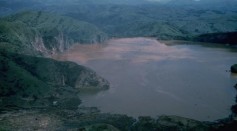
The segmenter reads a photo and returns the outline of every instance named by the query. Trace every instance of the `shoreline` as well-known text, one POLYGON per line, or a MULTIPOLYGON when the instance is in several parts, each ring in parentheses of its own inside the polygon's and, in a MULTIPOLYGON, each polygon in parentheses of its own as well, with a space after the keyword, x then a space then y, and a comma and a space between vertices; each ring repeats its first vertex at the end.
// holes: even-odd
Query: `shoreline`
MULTIPOLYGON (((17 126, 22 127, 20 128, 26 129, 26 127, 31 128, 33 125, 32 129, 36 128, 41 129, 61 129, 59 128, 65 129, 75 127, 76 129, 79 127, 85 127, 96 124, 105 123, 114 126, 110 128, 126 129, 121 126, 121 125, 125 126, 127 130, 129 126, 130 128, 135 129, 143 125, 143 123, 148 123, 155 127, 159 129, 170 129, 169 124, 174 124, 177 129, 182 129, 184 125, 191 129, 193 125, 197 129, 203 128, 209 130, 211 129, 218 130, 222 128, 229 128, 236 125, 237 119, 236 114, 230 109, 233 112, 225 118, 212 121, 199 121, 191 119, 184 117, 167 115, 163 116, 162 115, 157 118, 153 118, 148 116, 141 116, 136 119, 134 117, 130 117, 126 115, 120 114, 101 113, 97 108, 91 107, 86 107, 79 109, 75 110, 67 109, 59 109, 56 107, 43 108, 43 109, 36 108, 32 108, 15 110, 3 113, 2 111, 0 114, 0 124, 4 127, 12 126, 18 128, 17 126), (30 120, 35 123, 31 125, 27 125, 30 120), (70 122, 65 122, 69 125, 63 127, 65 120, 70 122), (41 126, 42 122, 49 122, 45 124, 47 125, 42 125, 41 126), (48 121, 55 121, 55 123, 51 123, 48 121), (192 123, 192 126, 188 125, 188 124, 192 123), (114 121, 110 122, 112 118, 114 121), (96 120, 92 119, 96 117, 96 120), (130 121, 127 124, 126 121, 130 121), (88 122, 90 124, 84 124, 88 122), (162 127, 166 125, 168 127, 162 127), (86 119, 84 122, 84 117, 86 119), (78 123, 75 125, 73 124, 78 123)), ((233 106, 237 106, 236 102, 233 106)), ((2 127, 0 125, 0 131, 2 127)), ((236 96, 237 98, 237 93, 236 96)))
MULTIPOLYGON (((129 38, 116 38, 110 39, 105 43, 108 44, 108 41, 121 40, 121 39, 124 40, 135 39, 133 38, 127 37, 129 38)), ((151 37, 152 38, 148 37, 136 37, 137 39, 141 39, 139 38, 144 39, 142 38, 146 39, 150 39, 155 40, 159 42, 160 42, 160 40, 155 39, 157 38, 151 37)), ((217 119, 210 121, 208 119, 208 122, 214 122, 220 120, 225 119, 229 117, 229 115, 232 115, 230 114, 225 117, 219 118, 221 119, 217 119)), ((163 43, 168 42, 174 43, 172 42, 177 42, 177 40, 165 40, 166 41, 161 41, 162 42, 161 43, 165 42, 163 43)), ((195 45, 198 44, 200 45, 200 43, 203 44, 211 44, 209 43, 195 42, 194 43, 195 45)), ((180 43, 183 42, 188 42, 186 43, 190 42, 194 42, 192 41, 182 41, 178 40, 180 43)), ((94 46, 92 45, 81 45, 84 46, 94 46)), ((98 46, 102 45, 103 47, 103 43, 101 44, 98 45, 98 46)), ((225 47, 227 46, 225 45, 221 45, 225 47)), ((231 110, 229 108, 229 110, 231 114, 231 110)), ((228 107, 231 108, 231 107, 232 106, 228 107)), ((97 45, 93 45, 96 46, 97 46, 97 45)), ((207 120, 202 120, 205 121, 207 120)), ((75 46, 77 46, 76 44, 75 46)), ((106 46, 105 44, 104 46, 106 46)), ((58 58, 57 60, 59 60, 58 58)), ((139 117, 138 115, 137 117, 139 117)))

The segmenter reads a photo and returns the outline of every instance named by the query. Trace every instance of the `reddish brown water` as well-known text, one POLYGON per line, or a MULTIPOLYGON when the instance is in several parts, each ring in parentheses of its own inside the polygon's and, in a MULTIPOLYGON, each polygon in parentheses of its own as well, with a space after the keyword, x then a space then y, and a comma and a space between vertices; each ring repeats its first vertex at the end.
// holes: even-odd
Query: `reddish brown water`
POLYGON ((93 106, 97 107, 103 112, 107 112, 123 114, 136 117, 143 115, 155 116, 164 114, 169 115, 177 115, 201 120, 210 121, 226 117, 230 114, 230 106, 235 103, 235 98, 236 92, 233 86, 237 82, 236 77, 232 76, 230 72, 226 72, 232 64, 237 63, 237 53, 235 49, 230 50, 227 48, 216 48, 194 44, 190 42, 176 44, 174 41, 169 45, 159 42, 153 39, 143 38, 125 38, 121 39, 111 40, 102 45, 76 45, 66 52, 53 58, 61 60, 73 61, 91 68, 110 82, 112 87, 109 90, 97 93, 84 93, 79 95, 83 102, 82 106, 93 106))

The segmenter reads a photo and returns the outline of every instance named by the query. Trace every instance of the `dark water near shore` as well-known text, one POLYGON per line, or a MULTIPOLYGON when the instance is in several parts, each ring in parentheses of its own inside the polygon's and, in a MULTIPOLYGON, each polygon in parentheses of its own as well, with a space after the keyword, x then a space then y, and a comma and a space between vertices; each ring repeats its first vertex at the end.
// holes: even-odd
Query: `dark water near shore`
POLYGON ((232 75, 228 71, 231 65, 237 62, 237 50, 220 47, 212 47, 207 44, 203 45, 197 45, 190 42, 167 42, 170 44, 164 44, 153 39, 143 38, 126 38, 122 39, 111 40, 107 43, 102 45, 77 45, 73 47, 68 51, 60 55, 54 57, 59 60, 66 60, 73 61, 91 68, 110 82, 112 87, 109 90, 97 93, 89 92, 80 95, 83 102, 82 106, 93 106, 97 107, 103 112, 107 112, 123 114, 136 117, 143 115, 148 115, 153 117, 164 114, 169 115, 175 115, 202 120, 210 121, 226 117, 231 113, 230 108, 235 102, 235 98, 236 92, 233 86, 237 81, 237 76, 232 75))

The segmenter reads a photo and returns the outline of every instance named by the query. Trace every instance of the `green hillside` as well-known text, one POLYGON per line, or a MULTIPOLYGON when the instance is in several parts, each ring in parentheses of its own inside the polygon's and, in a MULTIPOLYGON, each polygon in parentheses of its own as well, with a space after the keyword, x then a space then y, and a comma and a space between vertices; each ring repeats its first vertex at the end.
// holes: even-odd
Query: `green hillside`
MULTIPOLYGON (((104 0, 100 1, 92 0, 70 0, 66 1, 48 0, 43 2, 32 0, 30 1, 34 3, 30 8, 27 3, 25 6, 21 4, 17 6, 16 1, 7 2, 3 0, 2 9, 8 12, 16 12, 19 10, 40 10, 50 12, 58 13, 81 21, 85 21, 93 24, 112 37, 126 37, 143 36, 156 37, 160 39, 187 39, 194 36, 208 33, 229 32, 233 32, 237 31, 237 15, 235 7, 235 2, 223 4, 219 7, 214 4, 221 4, 218 2, 211 5, 205 3, 204 5, 190 6, 198 2, 191 2, 191 5, 187 4, 186 6, 182 5, 176 5, 173 1, 165 4, 157 3, 151 3, 147 1, 144 4, 144 0, 134 1, 129 0, 117 1, 104 0), (16 6, 10 6, 15 4, 16 6), (10 11, 6 10, 9 8, 10 11)), ((54 18, 49 17, 50 20, 47 20, 46 25, 43 21, 45 15, 40 16, 38 21, 38 15, 35 11, 34 15, 28 14, 24 15, 20 14, 21 19, 16 15, 14 16, 28 24, 38 28, 45 26, 52 25, 67 32, 67 29, 70 30, 67 26, 61 27, 56 24, 60 24, 60 18, 55 19, 55 15, 53 15, 54 18)), ((64 25, 73 24, 66 20, 64 25)), ((83 39, 82 42, 87 41, 92 42, 87 39, 83 39)), ((28 2, 25 0, 24 0, 23 4, 28 2)), ((206 3, 212 3, 210 0, 206 3)), ((184 3, 189 2, 187 1, 183 1, 184 3)))
POLYGON ((237 14, 235 11, 229 11, 198 9, 190 9, 186 7, 181 8, 179 7, 172 7, 167 5, 165 6, 148 4, 142 5, 119 5, 109 4, 105 5, 95 4, 90 4, 82 5, 79 4, 75 5, 66 5, 63 11, 59 10, 57 5, 46 8, 51 11, 56 11, 69 16, 76 19, 86 21, 94 24, 99 27, 105 32, 111 36, 116 37, 150 36, 155 37, 161 39, 185 39, 193 36, 198 35, 209 33, 226 32, 233 32, 237 30, 237 26, 236 22, 237 14))
POLYGON ((49 55, 54 53, 61 52, 70 47, 70 45, 77 43, 83 44, 94 43, 98 43, 102 42, 107 39, 106 34, 101 31, 95 26, 86 22, 75 20, 71 18, 53 14, 41 12, 23 12, 3 18, 0 22, 0 37, 1 47, 5 47, 11 51, 27 54, 40 55, 49 55))
POLYGON ((50 59, 45 58, 28 56, 19 54, 15 54, 11 53, 1 50, 0 53, 0 96, 1 100, 0 103, 0 109, 4 109, 10 107, 17 108, 30 108, 35 106, 46 107, 52 105, 53 101, 67 99, 72 97, 72 96, 76 97, 79 90, 95 88, 93 89, 100 90, 106 89, 110 86, 107 81, 100 77, 93 71, 85 67, 76 64, 72 62, 60 62, 50 59))
POLYGON ((0 110, 7 110, 16 109, 37 107, 41 108, 53 106, 53 101, 59 101, 57 106, 78 108, 77 107, 80 103, 77 93, 82 90, 88 89, 99 90, 107 89, 109 87, 109 83, 98 75, 93 71, 87 68, 71 62, 60 62, 50 59, 41 57, 46 56, 56 53, 62 52, 68 48, 73 44, 87 44, 103 42, 106 38, 106 34, 93 25, 86 22, 79 21, 63 16, 40 12, 24 12, 5 17, 0 20, 0 99, 1 97, 0 106, 0 110), (70 100, 73 96, 77 100, 70 100), (64 103, 66 102, 72 103, 69 105, 64 103))

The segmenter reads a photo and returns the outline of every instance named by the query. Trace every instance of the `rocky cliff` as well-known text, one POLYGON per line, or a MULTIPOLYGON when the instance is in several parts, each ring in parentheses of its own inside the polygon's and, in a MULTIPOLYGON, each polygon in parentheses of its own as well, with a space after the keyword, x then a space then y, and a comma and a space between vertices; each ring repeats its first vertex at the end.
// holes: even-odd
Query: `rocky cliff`
POLYGON ((106 34, 101 31, 95 26, 86 22, 79 21, 68 17, 53 14, 49 13, 28 11, 5 17, 0 20, 0 46, 12 51, 23 54, 34 55, 48 56, 57 53, 62 52, 67 49, 73 44, 87 44, 100 43, 106 40, 107 38, 106 34))
MULTIPOLYGON (((71 62, 59 62, 51 59, 39 57, 35 57, 18 54, 9 53, 4 51, 0 51, 0 90, 0 109, 23 108, 31 108, 36 106, 43 107, 47 107, 51 105, 55 102, 57 102, 53 104, 57 104, 63 101, 72 97, 76 97, 78 92, 84 89, 90 89, 103 90, 109 88, 109 83, 105 80, 99 76, 93 71, 85 67, 76 64, 71 62)), ((80 101, 78 97, 78 101, 80 101)))
POLYGON ((90 44, 103 42, 107 39, 106 34, 93 25, 85 22, 75 20, 70 18, 48 13, 40 12, 30 12, 28 11, 5 17, 0 20, 0 90, 0 110, 6 110, 37 107, 49 107, 53 105, 59 105, 65 107, 72 107, 73 103, 77 103, 76 107, 79 105, 80 101, 77 95, 79 91, 87 89, 100 90, 106 89, 109 87, 109 83, 104 79, 99 76, 93 71, 85 67, 76 64, 72 62, 61 62, 42 57, 62 52, 67 49, 73 44, 90 44), (65 101, 72 104, 65 104, 65 101))

